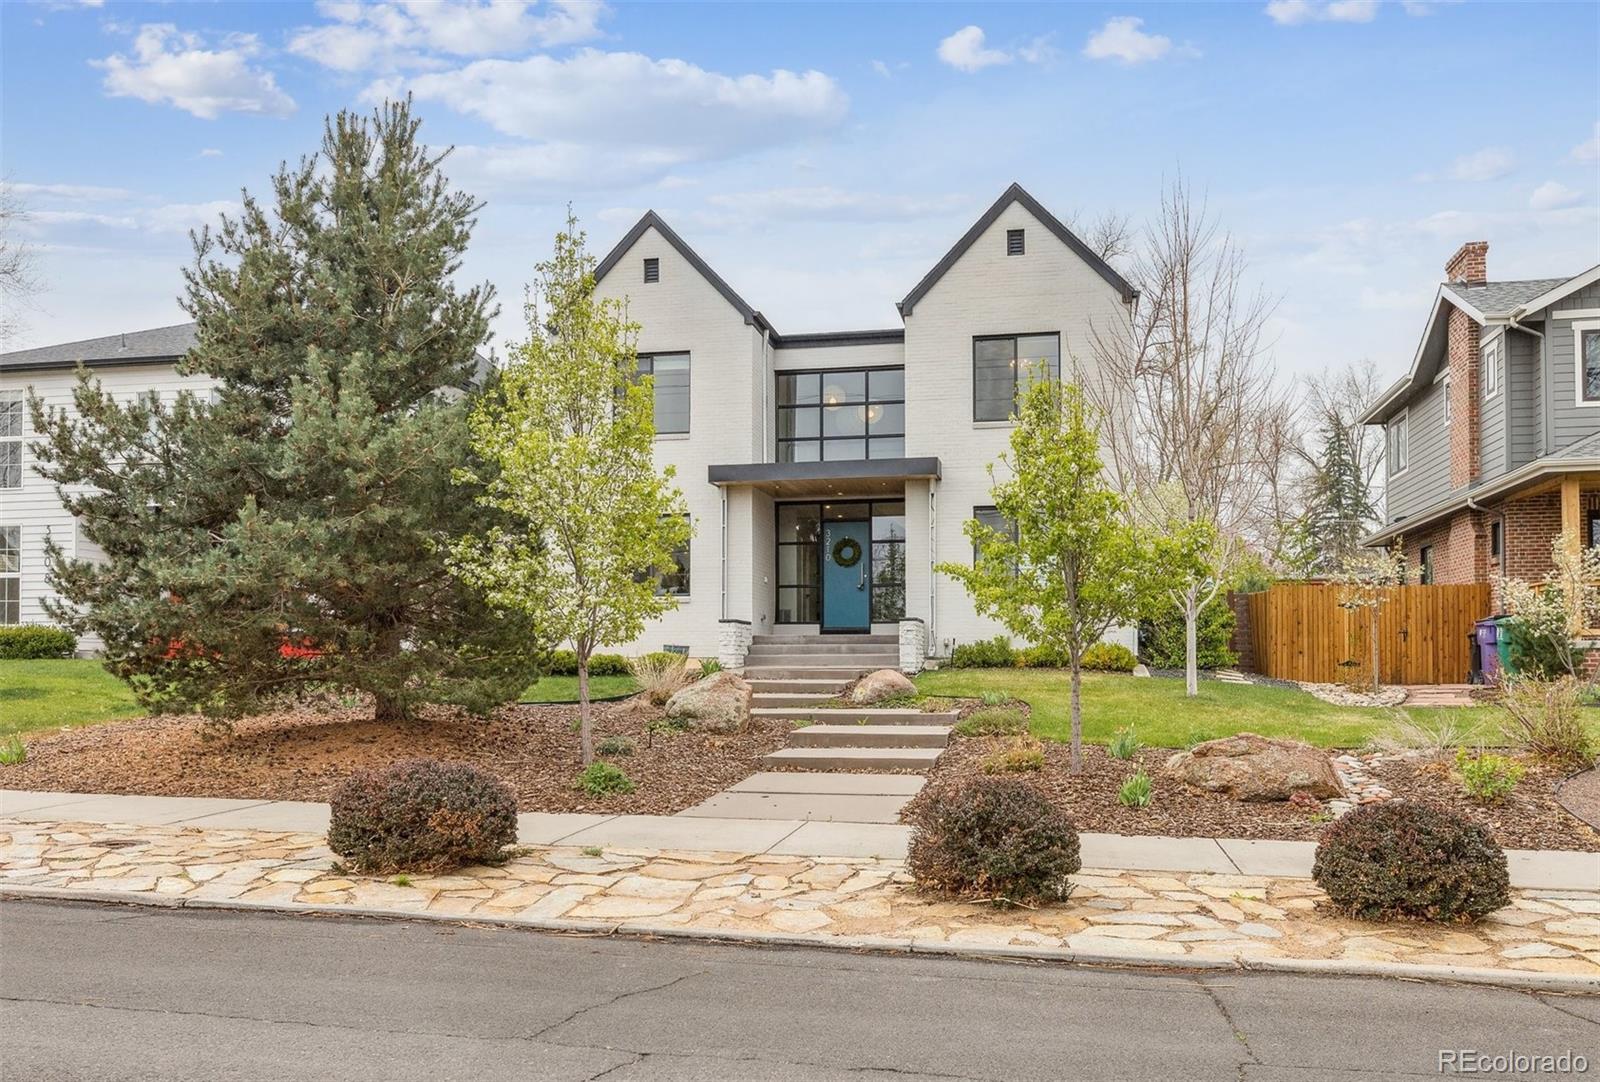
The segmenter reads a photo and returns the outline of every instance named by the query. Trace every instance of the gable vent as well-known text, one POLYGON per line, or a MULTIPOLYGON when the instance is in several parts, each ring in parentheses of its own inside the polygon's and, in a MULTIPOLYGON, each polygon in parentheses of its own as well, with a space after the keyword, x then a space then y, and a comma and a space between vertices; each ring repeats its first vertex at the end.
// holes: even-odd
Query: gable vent
POLYGON ((1011 256, 1019 256, 1025 254, 1025 229, 1008 229, 1006 235, 1006 255, 1011 256))
POLYGON ((643 281, 646 283, 655 283, 659 282, 660 273, 659 264, 659 258, 645 258, 643 262, 643 281))

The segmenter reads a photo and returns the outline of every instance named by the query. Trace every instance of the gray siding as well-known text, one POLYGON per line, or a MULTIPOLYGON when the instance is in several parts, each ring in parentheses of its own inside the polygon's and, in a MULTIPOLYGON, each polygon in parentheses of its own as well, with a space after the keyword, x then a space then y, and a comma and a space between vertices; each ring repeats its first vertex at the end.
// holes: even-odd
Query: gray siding
MULTIPOLYGON (((1479 468, 1478 483, 1492 480, 1506 473, 1506 421, 1509 392, 1507 376, 1507 350, 1503 341, 1496 360, 1499 367, 1499 389, 1491 396, 1481 398, 1479 441, 1479 468)), ((1487 386, 1486 372, 1481 366, 1484 351, 1481 347, 1478 362, 1480 366, 1479 389, 1487 386)), ((1492 335, 1486 332, 1483 337, 1482 347, 1488 347, 1504 335, 1492 335)))
MULTIPOLYGON (((1551 420, 1551 430, 1545 449, 1547 453, 1559 450, 1600 430, 1600 405, 1577 405, 1573 319, 1555 318, 1547 311, 1544 324, 1547 370, 1551 376, 1546 394, 1551 420)), ((1600 308, 1600 283, 1566 296, 1553 306, 1554 311, 1600 308)))
POLYGON ((1508 399, 1509 420, 1508 425, 1508 469, 1515 469, 1538 457, 1541 452, 1543 406, 1540 397, 1541 340, 1534 335, 1517 331, 1507 333, 1508 399))
POLYGON ((1392 522, 1399 518, 1412 515, 1445 498, 1449 492, 1449 442, 1443 416, 1444 386, 1443 381, 1434 383, 1417 397, 1409 409, 1409 466, 1402 474, 1390 476, 1387 483, 1385 502, 1387 521, 1392 522))

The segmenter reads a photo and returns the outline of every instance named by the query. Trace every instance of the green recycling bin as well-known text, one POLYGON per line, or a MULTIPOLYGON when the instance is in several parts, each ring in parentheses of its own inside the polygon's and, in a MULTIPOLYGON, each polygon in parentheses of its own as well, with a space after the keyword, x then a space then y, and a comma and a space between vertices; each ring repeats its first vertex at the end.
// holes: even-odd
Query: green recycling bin
POLYGON ((1497 629, 1497 639, 1496 648, 1501 673, 1505 676, 1516 675, 1518 670, 1511 664, 1509 645, 1510 641, 1509 626, 1514 618, 1507 616, 1502 616, 1494 619, 1497 629))

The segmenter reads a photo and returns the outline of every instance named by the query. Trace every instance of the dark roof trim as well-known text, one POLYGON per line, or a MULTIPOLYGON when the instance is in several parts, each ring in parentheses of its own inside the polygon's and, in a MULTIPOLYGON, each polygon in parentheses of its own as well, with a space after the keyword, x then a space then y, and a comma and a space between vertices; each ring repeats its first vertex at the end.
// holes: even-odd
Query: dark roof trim
POLYGON ((892 328, 858 331, 815 332, 783 335, 774 332, 772 341, 775 348, 796 349, 902 343, 905 337, 904 328, 892 328))
POLYGON ((1386 544, 1396 537, 1431 524, 1460 509, 1511 494, 1517 489, 1548 477, 1577 472, 1588 473, 1600 468, 1600 457, 1563 459, 1553 455, 1537 459, 1498 479, 1467 491, 1454 494, 1418 512, 1386 524, 1365 537, 1361 543, 1365 548, 1386 544))
POLYGON ((597 283, 605 277, 648 230, 653 228, 735 308, 748 324, 770 331, 770 325, 763 316, 745 301, 653 210, 649 210, 641 218, 597 265, 594 276, 597 283))
POLYGON ((16 363, 12 362, 0 362, 0 372, 15 372, 61 370, 73 370, 80 364, 89 369, 159 364, 175 364, 182 359, 182 354, 170 354, 135 357, 95 358, 83 358, 16 363))
POLYGON ((913 478, 941 478, 941 463, 937 457, 907 458, 820 462, 763 463, 712 465, 708 467, 708 481, 714 485, 733 485, 777 482, 842 481, 913 478))
POLYGON ((902 317, 911 315, 915 306, 1012 203, 1019 203, 1118 292, 1125 303, 1130 303, 1138 296, 1137 291, 1102 258, 1085 244, 1041 204, 1017 183, 1013 183, 956 244, 898 304, 902 317))

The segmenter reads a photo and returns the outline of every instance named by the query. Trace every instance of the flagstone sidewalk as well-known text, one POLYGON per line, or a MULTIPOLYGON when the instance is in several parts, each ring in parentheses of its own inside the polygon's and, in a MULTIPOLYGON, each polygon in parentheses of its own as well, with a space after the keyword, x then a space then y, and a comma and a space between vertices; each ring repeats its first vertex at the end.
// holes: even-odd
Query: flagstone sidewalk
POLYGON ((344 871, 318 832, 72 822, 0 820, 0 896, 51 896, 150 904, 284 909, 499 922, 559 930, 710 937, 870 949, 983 953, 1100 963, 1378 973, 1600 992, 1600 890, 1516 890, 1512 904, 1477 926, 1374 924, 1336 917, 1319 909, 1322 894, 1309 879, 1210 872, 1155 873, 1087 868, 1067 904, 1007 909, 928 897, 912 890, 902 861, 870 857, 832 858, 741 852, 696 852, 629 846, 532 848, 500 867, 471 866, 447 875, 373 878, 344 871))

